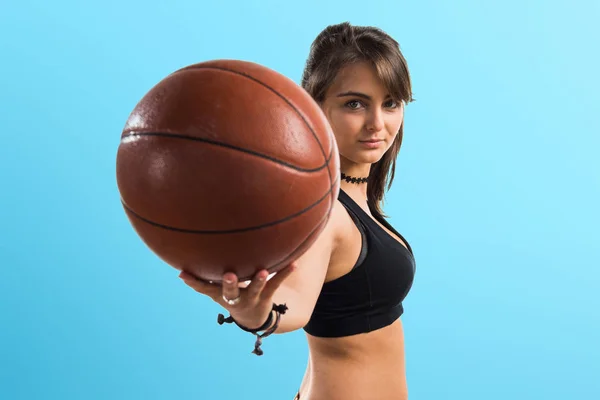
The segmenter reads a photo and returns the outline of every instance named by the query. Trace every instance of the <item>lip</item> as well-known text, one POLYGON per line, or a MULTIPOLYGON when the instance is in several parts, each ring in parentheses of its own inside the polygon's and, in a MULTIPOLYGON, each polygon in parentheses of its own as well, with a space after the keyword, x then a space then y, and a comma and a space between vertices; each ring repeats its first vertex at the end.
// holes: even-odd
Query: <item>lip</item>
POLYGON ((360 144, 365 147, 370 148, 378 148, 384 141, 380 139, 370 139, 368 140, 363 140, 359 141, 360 144))

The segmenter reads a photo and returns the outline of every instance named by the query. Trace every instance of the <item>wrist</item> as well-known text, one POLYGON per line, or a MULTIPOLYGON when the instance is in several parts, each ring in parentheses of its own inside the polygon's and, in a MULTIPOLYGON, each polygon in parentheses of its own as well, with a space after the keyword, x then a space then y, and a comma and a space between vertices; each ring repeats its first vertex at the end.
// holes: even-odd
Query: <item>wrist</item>
POLYGON ((226 323, 234 323, 243 330, 251 333, 257 337, 253 353, 260 356, 264 353, 260 347, 262 343, 262 339, 268 337, 276 331, 280 322, 281 315, 286 313, 288 307, 284 304, 278 304, 273 303, 272 308, 265 322, 260 326, 254 329, 249 328, 234 319, 231 315, 226 318, 221 314, 218 315, 218 321, 219 325, 226 323), (259 334, 262 330, 265 333, 259 334))
POLYGON ((243 330, 248 332, 253 333, 264 331, 269 329, 273 324, 274 320, 274 310, 270 310, 268 316, 261 321, 259 326, 255 320, 250 323, 245 323, 245 321, 238 319, 234 319, 233 322, 239 327, 243 330))

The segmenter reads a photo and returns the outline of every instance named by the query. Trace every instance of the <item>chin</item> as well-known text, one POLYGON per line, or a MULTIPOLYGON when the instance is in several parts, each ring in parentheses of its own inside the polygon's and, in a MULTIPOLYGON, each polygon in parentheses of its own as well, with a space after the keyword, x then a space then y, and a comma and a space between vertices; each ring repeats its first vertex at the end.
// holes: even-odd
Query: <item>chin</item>
POLYGON ((357 164, 373 164, 381 160, 385 152, 375 151, 361 151, 353 154, 352 153, 352 157, 347 157, 348 159, 357 164))

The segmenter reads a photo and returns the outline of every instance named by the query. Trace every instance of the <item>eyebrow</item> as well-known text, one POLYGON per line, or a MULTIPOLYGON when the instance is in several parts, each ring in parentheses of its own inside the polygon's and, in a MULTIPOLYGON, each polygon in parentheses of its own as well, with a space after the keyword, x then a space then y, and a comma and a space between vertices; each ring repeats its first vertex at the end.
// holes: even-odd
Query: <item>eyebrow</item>
MULTIPOLYGON (((352 91, 346 91, 348 92, 343 92, 337 95, 336 97, 359 97, 369 100, 373 99, 368 95, 360 92, 352 91)), ((388 94, 386 97, 386 99, 392 97, 388 94)))
POLYGON ((337 95, 337 97, 351 97, 349 96, 356 97, 360 97, 369 100, 371 100, 371 97, 363 93, 352 91, 346 91, 348 92, 344 92, 337 95))

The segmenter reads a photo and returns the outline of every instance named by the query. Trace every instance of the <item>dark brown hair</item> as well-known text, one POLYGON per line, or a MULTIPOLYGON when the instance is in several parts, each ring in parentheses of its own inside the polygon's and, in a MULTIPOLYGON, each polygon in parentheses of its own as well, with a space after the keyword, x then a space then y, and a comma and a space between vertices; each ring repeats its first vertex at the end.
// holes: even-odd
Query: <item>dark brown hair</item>
MULTIPOLYGON (((379 77, 390 92, 391 96, 397 101, 407 103, 413 101, 410 75, 406 61, 400 50, 398 42, 379 28, 367 26, 354 26, 347 22, 326 27, 316 38, 311 45, 308 59, 303 73, 301 85, 317 102, 322 102, 328 89, 333 82, 341 68, 353 63, 366 61, 372 63, 379 77)), ((368 201, 373 209, 380 214, 384 215, 382 208, 385 190, 390 188, 395 175, 396 159, 402 143, 404 122, 393 144, 380 160, 371 166, 367 191, 368 201)))

